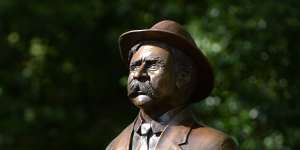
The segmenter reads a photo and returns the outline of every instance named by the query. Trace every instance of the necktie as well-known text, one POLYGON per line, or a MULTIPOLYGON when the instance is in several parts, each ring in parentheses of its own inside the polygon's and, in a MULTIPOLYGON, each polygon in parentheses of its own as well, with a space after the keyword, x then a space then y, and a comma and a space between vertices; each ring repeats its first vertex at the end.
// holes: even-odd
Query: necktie
POLYGON ((143 123, 141 126, 141 136, 142 134, 141 139, 141 144, 140 144, 141 146, 139 150, 148 150, 148 138, 149 134, 148 134, 151 129, 151 127, 150 123, 143 123))

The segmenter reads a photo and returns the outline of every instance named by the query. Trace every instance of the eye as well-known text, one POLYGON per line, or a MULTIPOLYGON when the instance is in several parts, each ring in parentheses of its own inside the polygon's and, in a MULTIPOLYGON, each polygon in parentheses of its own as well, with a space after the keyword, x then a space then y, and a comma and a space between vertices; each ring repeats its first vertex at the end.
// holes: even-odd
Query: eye
POLYGON ((134 65, 130 65, 130 71, 136 71, 139 67, 140 66, 134 65))
POLYGON ((157 64, 151 64, 150 66, 149 64, 148 70, 151 71, 155 71, 159 69, 159 65, 157 64))

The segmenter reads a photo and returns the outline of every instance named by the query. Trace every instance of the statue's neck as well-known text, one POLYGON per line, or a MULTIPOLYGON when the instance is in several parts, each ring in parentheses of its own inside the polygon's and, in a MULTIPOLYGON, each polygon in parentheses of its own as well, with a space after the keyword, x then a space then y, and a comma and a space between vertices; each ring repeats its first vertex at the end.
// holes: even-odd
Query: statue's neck
POLYGON ((141 116, 146 122, 150 122, 150 121, 154 120, 158 122, 169 122, 173 116, 175 116, 179 111, 183 109, 183 106, 179 106, 181 107, 177 107, 163 112, 155 112, 151 113, 147 112, 146 111, 142 109, 140 110, 141 112, 140 111, 141 116))

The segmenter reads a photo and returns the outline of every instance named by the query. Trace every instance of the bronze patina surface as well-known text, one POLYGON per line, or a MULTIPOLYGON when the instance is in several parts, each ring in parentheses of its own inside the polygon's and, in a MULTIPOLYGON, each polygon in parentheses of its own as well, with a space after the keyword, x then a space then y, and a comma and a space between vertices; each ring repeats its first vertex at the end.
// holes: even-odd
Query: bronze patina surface
POLYGON ((158 23, 149 29, 128 31, 120 36, 120 42, 121 56, 128 66, 129 70, 128 83, 128 96, 132 103, 141 110, 135 120, 125 129, 107 146, 106 150, 175 150, 179 149, 188 150, 232 150, 237 149, 236 145, 230 137, 220 131, 211 128, 197 122, 193 118, 189 105, 194 102, 200 101, 209 95, 213 87, 213 76, 211 67, 206 58, 203 54, 187 31, 180 25, 174 21, 166 20, 158 23))

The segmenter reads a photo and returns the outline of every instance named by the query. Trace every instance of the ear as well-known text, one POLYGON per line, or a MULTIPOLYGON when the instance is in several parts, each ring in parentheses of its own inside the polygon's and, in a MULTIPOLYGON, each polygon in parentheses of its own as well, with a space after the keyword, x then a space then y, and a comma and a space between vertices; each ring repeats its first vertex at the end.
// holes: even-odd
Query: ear
POLYGON ((176 79, 176 85, 177 89, 182 90, 188 86, 189 82, 191 79, 191 73, 186 71, 180 71, 182 72, 178 72, 176 79))

